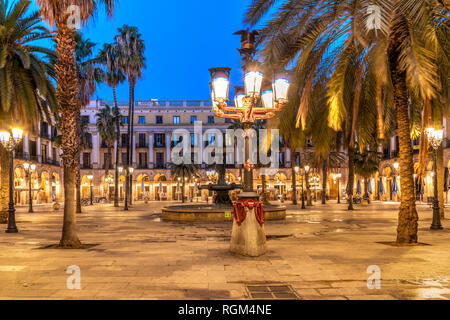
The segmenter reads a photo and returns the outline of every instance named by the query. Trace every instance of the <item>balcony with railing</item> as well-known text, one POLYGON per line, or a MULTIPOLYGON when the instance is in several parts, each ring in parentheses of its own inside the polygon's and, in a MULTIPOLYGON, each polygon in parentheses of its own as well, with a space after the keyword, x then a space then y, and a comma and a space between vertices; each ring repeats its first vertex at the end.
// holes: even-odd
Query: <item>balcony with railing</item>
POLYGON ((48 132, 48 130, 41 130, 40 135, 40 137, 44 139, 49 139, 50 141, 50 136, 48 132))
POLYGON ((41 162, 42 164, 46 164, 56 166, 61 166, 60 161, 49 158, 45 156, 41 156, 41 162))
POLYGON ((163 142, 155 142, 153 147, 156 148, 165 148, 166 146, 167 145, 163 142))
POLYGON ((147 149, 149 147, 148 143, 143 142, 139 142, 136 144, 136 148, 139 149, 145 149, 143 148, 147 149))
POLYGON ((154 165, 154 169, 166 169, 166 165, 163 163, 157 163, 154 165))

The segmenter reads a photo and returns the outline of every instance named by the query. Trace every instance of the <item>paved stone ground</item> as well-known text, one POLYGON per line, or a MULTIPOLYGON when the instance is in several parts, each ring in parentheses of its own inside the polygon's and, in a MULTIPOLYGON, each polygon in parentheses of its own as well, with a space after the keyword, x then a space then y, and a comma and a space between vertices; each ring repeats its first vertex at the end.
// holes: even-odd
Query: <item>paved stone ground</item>
POLYGON ((234 255, 228 251, 231 228, 230 223, 198 224, 167 223, 160 220, 160 208, 170 203, 154 202, 147 205, 138 204, 129 213, 106 205, 85 208, 78 219, 80 240, 86 244, 97 245, 83 250, 64 250, 45 247, 59 243, 62 221, 62 212, 53 213, 45 206, 36 207, 36 214, 25 213, 26 208, 19 208, 17 218, 20 234, 6 234, 0 231, 0 299, 248 299, 246 285, 289 283, 303 299, 450 299, 450 222, 444 221, 445 231, 430 232, 431 208, 420 206, 420 241, 429 245, 410 247, 395 247, 380 243, 395 240, 397 217, 397 204, 374 203, 369 206, 359 206, 351 213, 345 210, 345 205, 329 204, 323 206, 319 204, 305 211, 289 206, 287 221, 266 223, 269 251, 267 255, 257 258, 247 258, 234 255), (81 290, 67 290, 66 283, 69 276, 66 271, 72 264, 81 268, 81 290), (367 268, 374 264, 381 268, 381 290, 367 289, 367 268))

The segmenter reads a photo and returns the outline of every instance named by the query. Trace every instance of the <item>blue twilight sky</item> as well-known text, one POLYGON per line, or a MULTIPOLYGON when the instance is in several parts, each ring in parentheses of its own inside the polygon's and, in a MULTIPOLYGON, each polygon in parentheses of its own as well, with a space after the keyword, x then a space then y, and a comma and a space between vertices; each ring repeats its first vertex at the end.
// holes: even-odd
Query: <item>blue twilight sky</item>
MULTIPOLYGON (((210 78, 208 69, 212 67, 232 66, 232 85, 241 85, 242 73, 240 69, 240 56, 236 49, 240 46, 240 37, 231 34, 244 28, 243 17, 245 10, 252 0, 196 0, 192 1, 180 0, 157 1, 147 0, 121 0, 112 20, 107 17, 101 12, 95 22, 91 22, 83 31, 89 39, 98 44, 97 48, 101 48, 104 42, 113 42, 113 38, 117 33, 117 28, 125 24, 137 27, 142 35, 146 46, 146 62, 147 66, 142 80, 138 82, 136 89, 136 100, 147 100, 151 99, 168 100, 210 100, 209 84, 210 78)), ((97 96, 104 100, 112 100, 112 91, 105 85, 101 85, 93 99, 97 96)), ((118 100, 128 100, 128 88, 126 84, 118 88, 118 100)))

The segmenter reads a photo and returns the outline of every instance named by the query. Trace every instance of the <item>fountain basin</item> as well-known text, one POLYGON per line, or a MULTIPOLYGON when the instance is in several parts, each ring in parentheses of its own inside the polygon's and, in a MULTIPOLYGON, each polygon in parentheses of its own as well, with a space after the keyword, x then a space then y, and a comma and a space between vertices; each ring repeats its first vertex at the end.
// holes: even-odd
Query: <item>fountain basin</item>
MULTIPOLYGON (((165 207, 162 211, 162 218, 164 221, 185 222, 233 222, 233 206, 219 206, 206 204, 204 205, 182 205, 165 207)), ((264 217, 265 221, 285 220, 286 216, 286 207, 280 206, 266 205, 264 208, 264 217)))

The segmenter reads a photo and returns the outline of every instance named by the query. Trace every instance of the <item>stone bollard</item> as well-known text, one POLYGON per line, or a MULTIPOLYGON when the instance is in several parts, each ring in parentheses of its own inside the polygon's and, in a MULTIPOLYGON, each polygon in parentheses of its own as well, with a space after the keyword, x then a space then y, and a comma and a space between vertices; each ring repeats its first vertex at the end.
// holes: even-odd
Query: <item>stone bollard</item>
MULTIPOLYGON (((257 219, 255 212, 258 209, 255 207, 251 208, 247 207, 243 207, 246 213, 245 219, 240 225, 235 217, 233 222, 233 226, 231 238, 230 249, 231 252, 245 256, 256 257, 263 255, 267 252, 266 236, 265 233, 264 224, 261 225, 257 219)), ((242 193, 238 196, 240 201, 250 201, 250 203, 259 203, 258 195, 255 193, 242 193)))

